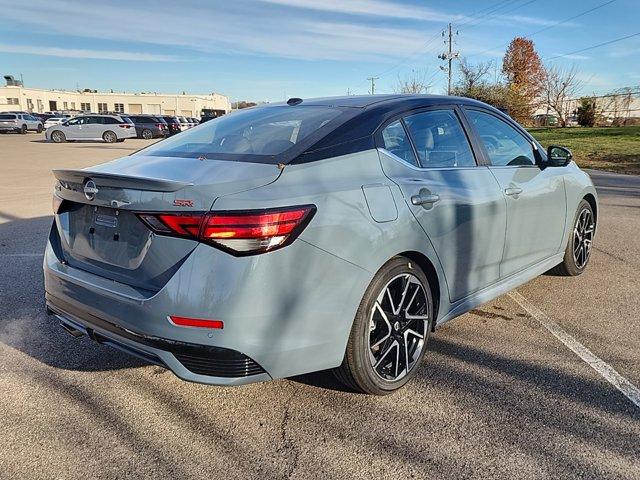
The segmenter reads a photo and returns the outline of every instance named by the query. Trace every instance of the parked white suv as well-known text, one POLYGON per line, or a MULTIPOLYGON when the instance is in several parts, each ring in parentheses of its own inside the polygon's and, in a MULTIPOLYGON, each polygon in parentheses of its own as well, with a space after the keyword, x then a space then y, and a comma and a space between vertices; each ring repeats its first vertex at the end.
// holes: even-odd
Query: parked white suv
POLYGON ((30 130, 40 133, 43 131, 43 125, 41 120, 29 114, 23 113, 0 113, 0 132, 13 131, 18 133, 25 134, 30 130))
POLYGON ((101 140, 107 143, 121 142, 128 138, 136 138, 136 133, 135 126, 117 115, 95 115, 91 114, 78 116, 48 128, 45 132, 45 138, 59 144, 68 140, 101 140))

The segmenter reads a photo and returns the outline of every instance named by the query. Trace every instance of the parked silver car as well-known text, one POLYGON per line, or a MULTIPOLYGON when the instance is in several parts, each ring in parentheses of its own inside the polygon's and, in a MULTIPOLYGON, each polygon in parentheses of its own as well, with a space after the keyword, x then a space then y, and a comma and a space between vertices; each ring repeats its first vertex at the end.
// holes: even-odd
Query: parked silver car
POLYGON ((0 115, 0 132, 13 131, 18 133, 25 134, 30 130, 35 131, 39 133, 43 131, 43 125, 41 120, 29 114, 23 113, 4 113, 0 115))
POLYGON ((113 115, 81 115, 68 120, 56 125, 49 127, 45 132, 46 139, 58 143, 64 142, 68 140, 101 140, 108 143, 121 142, 128 138, 136 138, 136 133, 135 126, 130 123, 125 121, 121 116, 113 115))
POLYGON ((243 110, 211 121, 118 160, 82 170, 55 170, 54 220, 44 259, 46 306, 72 335, 88 337, 171 369, 182 379, 220 385, 235 385, 333 368, 345 385, 367 393, 386 394, 404 385, 419 370, 433 329, 553 268, 557 275, 578 276, 588 265, 599 213, 596 192, 589 176, 572 161, 569 150, 555 145, 545 149, 511 118, 484 103, 457 97, 392 95, 300 100, 243 110))

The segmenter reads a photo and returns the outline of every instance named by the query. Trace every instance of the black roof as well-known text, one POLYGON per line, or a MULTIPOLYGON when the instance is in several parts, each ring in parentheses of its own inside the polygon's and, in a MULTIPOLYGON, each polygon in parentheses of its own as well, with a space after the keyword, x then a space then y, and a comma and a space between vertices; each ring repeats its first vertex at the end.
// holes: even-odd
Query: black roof
MULTIPOLYGON (((298 105, 307 106, 325 106, 340 107, 365 108, 375 106, 393 109, 397 107, 409 107, 428 106, 432 104, 452 103, 457 104, 481 104, 481 102, 464 97, 422 94, 377 94, 375 95, 359 95, 328 97, 305 99, 292 105, 294 107, 298 105)), ((271 105, 288 105, 284 102, 271 105)))
POLYGON ((375 147, 374 133, 383 124, 411 111, 426 107, 442 105, 463 105, 480 107, 492 111, 499 116, 508 118, 505 114, 491 106, 479 101, 464 97, 433 95, 378 95, 331 97, 305 100, 289 108, 300 108, 304 106, 329 106, 347 108, 355 113, 337 127, 328 135, 316 142, 293 162, 302 163, 325 157, 342 155, 375 147))

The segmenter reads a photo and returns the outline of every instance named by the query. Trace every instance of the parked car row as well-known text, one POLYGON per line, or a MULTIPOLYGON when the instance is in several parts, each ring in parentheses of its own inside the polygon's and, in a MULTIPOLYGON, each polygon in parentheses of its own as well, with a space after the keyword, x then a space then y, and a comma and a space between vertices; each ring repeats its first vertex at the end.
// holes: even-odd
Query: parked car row
POLYGON ((194 127, 200 124, 200 120, 190 117, 178 116, 131 114, 93 114, 89 113, 71 117, 65 114, 47 115, 45 120, 24 112, 10 112, 0 114, 0 132, 13 131, 24 134, 31 130, 39 133, 44 130, 46 139, 58 143, 66 141, 85 140, 101 140, 111 143, 131 138, 154 139, 173 135, 194 127))

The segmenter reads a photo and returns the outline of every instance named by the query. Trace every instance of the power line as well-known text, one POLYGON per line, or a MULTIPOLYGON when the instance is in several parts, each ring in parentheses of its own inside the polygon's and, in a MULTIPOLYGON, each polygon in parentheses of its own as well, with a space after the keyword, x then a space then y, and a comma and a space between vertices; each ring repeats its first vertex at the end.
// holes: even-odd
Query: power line
MULTIPOLYGON (((529 0, 524 3, 516 6, 511 9, 498 13, 496 12, 507 5, 505 5, 491 12, 488 12, 485 16, 475 23, 473 23, 465 28, 468 30, 475 27, 480 24, 492 19, 500 15, 505 15, 519 9, 532 3, 537 0, 529 0)), ((459 28, 465 23, 458 25, 459 28)), ((521 0, 517 0, 515 1, 519 1, 521 0)))
MULTIPOLYGON (((476 18, 470 18, 467 20, 459 23, 458 26, 461 27, 467 25, 476 21, 485 21, 481 19, 484 19, 510 4, 514 4, 522 0, 505 0, 507 1, 498 2, 491 7, 491 5, 488 9, 484 9, 486 12, 482 15, 476 18)), ((475 26, 475 24, 471 26, 475 26)))
MULTIPOLYGON (((570 21, 585 15, 617 1, 618 0, 610 0, 601 4, 570 17, 535 31, 523 36, 523 38, 530 38, 533 36, 570 21)), ((504 43, 475 54, 467 56, 467 58, 470 58, 482 55, 486 53, 494 50, 498 48, 504 47, 508 45, 508 43, 504 43)))
MULTIPOLYGON (((401 66, 407 63, 407 61, 416 57, 419 52, 425 54, 433 49, 432 43, 440 36, 440 30, 431 37, 420 47, 389 68, 377 74, 376 77, 384 77, 401 66)), ((510 4, 516 3, 522 0, 502 0, 477 11, 467 16, 469 18, 460 24, 463 25, 479 19, 481 19, 505 7, 510 4), (483 12, 484 14, 477 18, 472 18, 483 12)), ((531 0, 515 8, 517 9, 535 0, 531 0)), ((365 83, 365 81, 362 81, 355 86, 357 87, 365 83)), ((370 81, 368 77, 367 81, 370 81)))
POLYGON ((543 58, 543 60, 550 60, 580 53, 597 48, 619 42, 633 37, 640 36, 640 32, 628 35, 604 42, 594 45, 577 50, 554 56, 550 57, 543 58))

